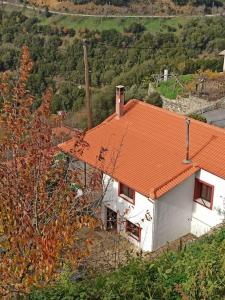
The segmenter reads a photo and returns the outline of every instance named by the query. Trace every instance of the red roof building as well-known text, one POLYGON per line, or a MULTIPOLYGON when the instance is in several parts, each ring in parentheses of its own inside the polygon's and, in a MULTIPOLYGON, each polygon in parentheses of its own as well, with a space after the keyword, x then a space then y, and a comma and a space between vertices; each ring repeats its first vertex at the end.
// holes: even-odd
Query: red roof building
MULTIPOLYGON (((197 176, 201 170, 218 177, 223 181, 225 178, 225 130, 191 119, 190 126, 190 130, 189 155, 190 163, 184 163, 186 152, 186 126, 185 117, 151 105, 139 100, 130 100, 125 106, 124 103, 123 87, 120 86, 117 92, 116 103, 116 112, 99 125, 87 132, 84 139, 90 145, 85 148, 82 153, 76 151, 76 137, 58 146, 60 149, 96 168, 100 169, 105 174, 106 174, 116 182, 120 183, 146 198, 153 200, 159 199, 166 195, 191 177, 193 178, 197 176)), ((225 193, 225 181, 224 180, 224 191, 225 193)))
POLYGON ((119 181, 123 182, 142 194, 154 198, 158 198, 184 180, 199 169, 203 169, 224 179, 225 179, 225 130, 195 120, 191 120, 190 129, 190 158, 192 163, 188 164, 184 164, 185 154, 185 117, 148 104, 138 100, 131 100, 124 106, 124 114, 119 120, 115 113, 99 125, 86 133, 85 140, 89 145, 84 151, 82 155, 77 154, 74 148, 75 138, 59 145, 60 149, 73 155, 93 166, 112 176, 119 181), (104 150, 103 159, 99 158, 100 152, 104 150))

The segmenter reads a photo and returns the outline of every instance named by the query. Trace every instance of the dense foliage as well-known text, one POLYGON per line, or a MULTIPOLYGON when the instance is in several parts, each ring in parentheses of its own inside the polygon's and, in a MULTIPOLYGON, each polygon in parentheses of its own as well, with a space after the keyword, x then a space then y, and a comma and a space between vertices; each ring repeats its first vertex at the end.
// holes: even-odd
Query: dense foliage
POLYGON ((205 5, 207 7, 211 7, 209 8, 216 7, 221 7, 223 6, 223 2, 218 0, 173 0, 175 4, 180 5, 185 5, 189 4, 193 6, 198 6, 205 5))
MULTIPOLYGON (((136 3, 139 1, 123 0, 80 0, 71 0, 73 3, 78 4, 86 4, 91 2, 96 4, 99 5, 106 5, 124 6, 128 6, 130 2, 136 3)), ((223 6, 223 2, 218 0, 173 0, 175 4, 180 5, 185 5, 189 4, 195 6, 200 6, 204 5, 207 7, 219 7, 223 6)))
POLYGON ((115 29, 99 31, 83 29, 76 32, 72 29, 51 25, 42 25, 37 17, 28 18, 20 12, 4 13, 3 21, 0 25, 0 73, 7 69, 16 70, 21 47, 24 43, 29 47, 34 66, 33 72, 30 77, 28 87, 37 100, 35 106, 39 105, 41 101, 41 95, 47 86, 52 86, 54 94, 52 108, 53 112, 60 110, 72 110, 77 111, 82 109, 84 100, 84 75, 82 38, 87 38, 89 42, 88 52, 91 75, 94 117, 95 124, 99 122, 114 110, 114 87, 118 84, 126 85, 126 98, 146 98, 149 82, 152 81, 152 74, 159 74, 166 66, 170 71, 180 74, 191 74, 200 69, 209 69, 221 71, 222 67, 222 58, 218 56, 218 52, 225 49, 225 39, 224 35, 225 21, 224 17, 193 19, 185 25, 178 24, 178 27, 164 26, 161 31, 156 34, 151 33, 143 26, 137 23, 127 27, 124 32, 119 32, 115 29))
POLYGON ((164 106, 163 105, 163 101, 159 93, 158 92, 154 92, 148 96, 144 99, 145 101, 146 102, 153 105, 160 107, 164 106))
MULTIPOLYGON (((0 120, 2 136, 0 140, 0 299, 12 299, 14 295, 26 292, 34 285, 43 287, 44 285, 57 279, 65 264, 69 263, 75 270, 81 258, 89 254, 86 241, 82 240, 77 236, 80 229, 95 226, 96 221, 86 213, 93 205, 92 191, 98 189, 101 181, 98 175, 91 175, 90 181, 95 184, 87 187, 83 182, 80 169, 76 167, 70 168, 68 158, 53 147, 55 139, 50 123, 51 114, 50 109, 52 90, 47 90, 43 97, 42 105, 32 113, 32 105, 34 98, 26 89, 26 83, 33 66, 28 48, 23 47, 21 62, 19 67, 17 80, 12 82, 9 73, 5 72, 0 81, 0 90, 3 100, 2 109, 0 113, 0 120), (81 195, 78 191, 78 185, 83 190, 81 195)), ((88 146, 82 139, 82 134, 76 134, 76 147, 81 151, 88 146)))
POLYGON ((117 6, 125 6, 131 1, 129 0, 109 0, 111 1, 105 0, 71 0, 76 4, 85 4, 91 2, 92 2, 98 5, 102 5, 109 4, 117 6))
POLYGON ((164 300, 192 299, 219 300, 224 299, 225 291, 225 227, 215 234, 203 237, 199 240, 188 245, 182 250, 178 252, 167 252, 160 257, 151 262, 141 259, 137 259, 132 261, 126 266, 113 273, 107 275, 103 275, 91 280, 85 280, 74 284, 67 281, 63 280, 57 285, 44 290, 34 291, 29 298, 30 300, 59 299, 102 299, 106 300, 115 299, 125 300, 130 299, 159 299, 164 300))

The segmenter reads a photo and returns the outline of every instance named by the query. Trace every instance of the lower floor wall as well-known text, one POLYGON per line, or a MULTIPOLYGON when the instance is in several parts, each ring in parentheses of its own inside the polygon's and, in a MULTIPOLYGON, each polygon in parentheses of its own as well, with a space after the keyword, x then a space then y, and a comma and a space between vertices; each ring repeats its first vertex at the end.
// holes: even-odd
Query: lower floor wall
POLYGON ((165 194, 159 199, 155 201, 154 229, 153 246, 153 251, 163 246, 167 243, 175 240, 191 232, 192 207, 193 203, 194 181, 194 176, 192 176, 165 194))
POLYGON ((191 226, 191 233, 194 235, 198 236, 198 237, 205 234, 214 227, 223 222, 224 218, 224 214, 222 211, 220 212, 215 209, 210 210, 207 208, 197 203, 193 203, 193 208, 191 226))
POLYGON ((104 229, 116 232, 120 234, 130 241, 133 244, 144 251, 152 251, 153 249, 151 248, 152 244, 152 226, 151 221, 145 223, 141 223, 141 225, 136 227, 136 230, 135 235, 130 232, 129 227, 129 222, 134 225, 136 226, 132 219, 132 217, 130 218, 126 215, 121 214, 121 210, 113 210, 112 207, 103 205, 102 208, 102 220, 104 225, 104 229))
POLYGON ((191 233, 194 235, 198 236, 198 237, 208 232, 212 227, 208 224, 200 220, 193 217, 192 219, 191 226, 191 233))
POLYGON ((109 207, 102 205, 102 218, 105 230, 115 231, 115 232, 120 234, 130 241, 133 244, 140 249, 144 251, 150 251, 148 252, 154 251, 163 246, 168 242, 178 239, 187 234, 191 233, 199 237, 204 234, 205 234, 215 226, 221 223, 222 221, 212 226, 202 221, 192 217, 190 230, 179 234, 175 237, 171 239, 169 236, 163 240, 161 238, 161 243, 154 245, 152 232, 152 228, 151 224, 140 229, 140 234, 138 239, 130 234, 126 229, 126 218, 120 215, 119 211, 114 211, 109 207), (109 210, 113 212, 115 217, 109 218, 107 212, 109 210))
POLYGON ((223 222, 224 218, 225 206, 225 180, 218 177, 204 170, 202 170, 196 174, 196 178, 202 181, 210 184, 214 187, 213 194, 212 206, 210 209, 194 201, 193 200, 192 210, 191 233, 197 236, 200 236, 208 232, 212 228, 217 225, 223 222))
POLYGON ((222 222, 225 214, 218 211, 225 212, 225 181, 206 172, 202 171, 197 174, 190 177, 162 196, 160 199, 152 200, 136 192, 135 193, 135 199, 134 203, 127 202, 119 193, 118 182, 112 179, 107 176, 104 182, 107 187, 102 205, 102 218, 105 228, 107 228, 107 208, 116 213, 116 219, 115 230, 119 233, 123 234, 132 243, 144 251, 154 251, 170 242, 180 238, 189 233, 199 236, 204 234, 214 227, 222 222), (213 205, 210 209, 194 201, 194 190, 196 177, 205 182, 210 183, 215 187, 214 192, 213 205), (140 234, 139 238, 132 235, 126 227, 127 220, 140 228, 140 234))

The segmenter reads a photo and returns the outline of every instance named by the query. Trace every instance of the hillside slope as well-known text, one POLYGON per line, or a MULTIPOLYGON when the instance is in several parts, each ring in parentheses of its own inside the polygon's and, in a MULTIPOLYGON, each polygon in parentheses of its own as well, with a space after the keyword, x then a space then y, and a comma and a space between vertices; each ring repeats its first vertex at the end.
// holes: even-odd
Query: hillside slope
POLYGON ((46 6, 50 9, 61 11, 81 13, 99 14, 106 15, 130 15, 134 14, 139 15, 161 15, 165 16, 174 15, 181 15, 179 14, 191 15, 195 14, 198 15, 207 14, 214 13, 212 14, 220 13, 224 13, 224 0, 158 0, 154 1, 150 0, 104 0, 39 0, 29 0, 28 2, 34 5, 39 6, 46 6))
POLYGON ((43 290, 33 291, 29 297, 30 300, 60 299, 105 300, 111 300, 116 299, 125 300, 129 299, 142 300, 148 299, 161 300, 198 300, 202 299, 207 300, 221 300, 225 299, 225 226, 217 232, 213 234, 205 236, 196 241, 188 245, 182 250, 178 252, 166 252, 160 257, 151 262, 141 258, 133 260, 126 266, 119 269, 115 272, 107 275, 100 275, 93 279, 84 280, 79 283, 71 283, 68 278, 63 280, 57 285, 43 290))
MULTIPOLYGON (((41 103, 41 95, 48 85, 53 88, 54 94, 52 108, 53 112, 60 110, 72 111, 81 113, 84 106, 84 72, 82 38, 88 39, 88 55, 92 88, 94 120, 96 125, 114 111, 115 85, 120 84, 126 85, 126 99, 134 98, 143 99, 147 95, 149 82, 153 81, 154 76, 162 73, 165 68, 179 75, 196 73, 199 69, 204 70, 208 69, 222 71, 223 58, 217 54, 225 48, 225 39, 224 35, 225 21, 224 17, 210 18, 195 18, 191 19, 177 18, 170 20, 163 19, 151 20, 147 19, 137 20, 122 18, 107 20, 54 16, 47 17, 42 13, 27 11, 21 12, 17 11, 5 11, 3 21, 0 25, 1 44, 0 49, 0 72, 7 70, 15 71, 18 65, 21 48, 24 44, 29 47, 34 64, 34 68, 29 80, 28 87, 36 98, 36 107, 41 103)), ((73 119, 78 127, 85 127, 85 117, 75 115, 73 119)))

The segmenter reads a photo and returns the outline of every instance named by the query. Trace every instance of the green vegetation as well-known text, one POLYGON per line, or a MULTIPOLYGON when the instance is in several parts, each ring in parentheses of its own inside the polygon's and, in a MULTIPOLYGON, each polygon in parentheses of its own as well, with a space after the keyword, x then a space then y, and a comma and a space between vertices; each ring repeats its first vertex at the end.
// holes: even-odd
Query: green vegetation
POLYGON ((184 85, 193 80, 193 76, 188 74, 189 75, 183 75, 178 77, 177 80, 175 78, 171 79, 166 82, 161 82, 158 88, 159 93, 169 99, 176 99, 177 95, 181 94, 184 90, 184 85))
POLYGON ((148 96, 145 97, 144 101, 148 103, 156 106, 161 107, 163 106, 163 101, 159 93, 158 92, 154 92, 148 96))
MULTIPOLYGON (((70 0, 76 4, 85 4, 91 2, 96 3, 94 4, 100 5, 109 4, 109 1, 107 0, 70 0)), ((110 3, 111 5, 120 6, 127 6, 128 4, 131 0, 111 0, 110 3)))
POLYGON ((80 282, 74 283, 70 282, 68 274, 63 276, 62 280, 56 285, 43 290, 34 290, 29 297, 30 300, 61 299, 71 299, 93 300, 97 299, 108 300, 120 299, 121 300, 134 299, 140 300, 149 299, 172 300, 191 299, 196 300, 200 299, 209 300, 224 300, 225 291, 225 226, 216 233, 212 235, 206 236, 184 247, 184 249, 178 252, 167 252, 155 260, 150 262, 140 258, 132 261, 126 266, 113 273, 101 275, 93 279, 88 278, 80 282))
POLYGON ((123 32, 130 26, 134 23, 137 23, 145 27, 147 31, 154 32, 162 31, 167 31, 167 25, 175 31, 179 29, 179 26, 187 23, 189 19, 188 17, 180 18, 182 17, 164 19, 156 18, 120 18, 122 17, 115 18, 111 18, 103 17, 105 18, 91 17, 78 17, 53 15, 47 19, 40 15, 40 23, 43 25, 47 25, 51 24, 57 26, 64 26, 64 27, 76 29, 77 31, 81 30, 85 28, 89 30, 96 30, 101 31, 115 29, 119 32, 123 32))
POLYGON ((185 5, 189 4, 193 6, 200 6, 205 5, 206 8, 218 7, 222 7, 223 5, 223 0, 222 1, 216 0, 173 0, 175 4, 180 5, 185 5))
MULTIPOLYGON (((126 18, 120 17, 116 18, 102 17, 81 17, 61 15, 54 15, 54 14, 46 16, 46 12, 40 13, 36 10, 31 10, 25 8, 17 10, 21 12, 26 16, 30 18, 37 17, 41 25, 50 25, 59 27, 63 27, 75 29, 77 31, 85 29, 92 30, 102 31, 106 30, 115 29, 120 32, 124 32, 128 26, 132 26, 133 22, 139 24, 145 27, 146 30, 154 33, 160 31, 162 32, 167 31, 167 27, 174 31, 179 30, 180 27, 185 24, 190 20, 190 17, 186 17, 166 18, 126 18)), ((8 5, 4 5, 6 13, 10 13, 15 10, 12 6, 8 5)))
MULTIPOLYGON (((92 87, 94 123, 97 124, 114 111, 115 85, 122 84, 126 86, 126 100, 133 98, 144 99, 147 95, 149 83, 152 79, 152 74, 161 74, 165 66, 180 77, 184 82, 189 80, 190 76, 185 74, 191 74, 200 69, 204 70, 208 69, 221 71, 223 59, 217 53, 225 48, 225 39, 224 35, 225 21, 224 17, 194 19, 182 21, 178 19, 143 19, 143 21, 130 19, 116 19, 78 18, 55 16, 45 16, 46 12, 40 14, 25 10, 25 14, 18 11, 4 12, 3 21, 0 25, 0 72, 7 70, 12 70, 12 77, 16 75, 15 71, 18 65, 21 48, 24 44, 29 47, 34 64, 34 68, 28 83, 28 87, 37 100, 33 108, 37 107, 41 102, 41 95, 48 85, 53 88, 54 96, 52 107, 53 112, 60 110, 72 111, 81 113, 84 105, 84 73, 82 39, 86 38, 88 42, 88 54, 92 87), (203 58, 203 53, 209 55, 203 58)), ((171 82, 168 87, 161 84, 158 91, 172 99, 180 91, 180 87, 171 82)), ((85 126, 85 117, 80 115, 77 122, 77 126, 85 126)))
POLYGON ((190 114, 188 115, 189 117, 202 122, 207 123, 207 119, 203 116, 198 114, 190 114))

